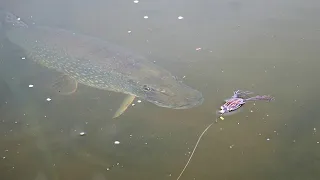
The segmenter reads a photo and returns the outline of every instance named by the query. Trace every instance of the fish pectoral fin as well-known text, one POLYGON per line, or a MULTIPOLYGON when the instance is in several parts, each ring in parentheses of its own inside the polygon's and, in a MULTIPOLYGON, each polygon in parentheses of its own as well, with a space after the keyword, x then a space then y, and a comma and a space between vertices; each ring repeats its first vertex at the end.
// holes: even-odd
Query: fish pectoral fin
POLYGON ((67 75, 64 74, 62 75, 56 79, 52 85, 52 88, 59 94, 65 95, 69 95, 73 93, 77 90, 78 84, 78 82, 73 78, 67 75))
POLYGON ((126 96, 121 105, 114 115, 113 118, 117 118, 118 117, 126 111, 126 110, 129 106, 134 100, 136 96, 132 95, 131 96, 130 94, 126 96))

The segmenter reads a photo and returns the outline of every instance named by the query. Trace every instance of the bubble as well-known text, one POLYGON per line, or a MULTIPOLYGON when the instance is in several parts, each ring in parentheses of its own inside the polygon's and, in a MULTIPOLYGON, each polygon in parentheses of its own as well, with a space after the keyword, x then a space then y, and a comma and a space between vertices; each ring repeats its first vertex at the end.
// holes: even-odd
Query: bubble
POLYGON ((82 136, 87 135, 85 134, 87 133, 83 132, 78 133, 81 135, 79 136, 82 136))

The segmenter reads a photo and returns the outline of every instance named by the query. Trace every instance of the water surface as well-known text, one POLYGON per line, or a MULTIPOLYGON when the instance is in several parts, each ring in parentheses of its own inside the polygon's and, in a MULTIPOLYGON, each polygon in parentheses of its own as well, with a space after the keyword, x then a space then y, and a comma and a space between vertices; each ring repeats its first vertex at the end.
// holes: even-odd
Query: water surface
POLYGON ((186 162, 198 137, 207 125, 216 119, 215 112, 219 105, 237 89, 247 90, 262 94, 271 94, 277 100, 271 103, 259 102, 245 105, 242 112, 228 117, 211 127, 203 138, 190 164, 181 179, 191 179, 260 180, 279 179, 284 180, 319 179, 320 155, 319 116, 317 112, 319 85, 318 81, 320 62, 320 24, 317 19, 320 15, 320 2, 311 0, 284 0, 204 1, 179 0, 175 1, 140 1, 136 3, 130 0, 112 1, 71 1, 10 0, 1 2, 0 6, 39 24, 75 30, 127 47, 145 56, 183 79, 185 83, 203 93, 206 102, 199 107, 186 110, 175 110, 157 107, 146 102, 134 102, 135 106, 131 107, 117 120, 110 119, 124 98, 122 94, 99 90, 80 85, 77 92, 69 96, 58 95, 51 91, 49 80, 57 74, 21 58, 26 55, 16 46, 3 41, 0 51, 0 101, 0 179, 27 180, 63 180, 76 179, 80 180, 129 179, 176 179, 186 162), (85 132, 86 136, 80 136, 79 132, 85 132), (179 21, 178 16, 185 17, 179 21), (34 87, 28 88, 31 83, 34 87), (113 143, 119 141, 118 145, 113 143))

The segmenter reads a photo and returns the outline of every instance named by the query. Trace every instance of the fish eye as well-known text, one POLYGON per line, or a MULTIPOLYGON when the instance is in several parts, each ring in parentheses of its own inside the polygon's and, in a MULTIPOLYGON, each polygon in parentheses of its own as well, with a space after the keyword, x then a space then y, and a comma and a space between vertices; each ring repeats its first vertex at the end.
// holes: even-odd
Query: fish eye
POLYGON ((148 91, 150 91, 152 89, 146 85, 143 85, 143 90, 148 91))

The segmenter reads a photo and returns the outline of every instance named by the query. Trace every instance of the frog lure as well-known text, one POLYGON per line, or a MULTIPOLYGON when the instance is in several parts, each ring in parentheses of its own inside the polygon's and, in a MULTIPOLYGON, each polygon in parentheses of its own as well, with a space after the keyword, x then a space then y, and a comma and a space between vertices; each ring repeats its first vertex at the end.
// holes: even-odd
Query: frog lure
MULTIPOLYGON (((250 101, 254 101, 263 100, 270 101, 274 100, 274 97, 267 95, 261 95, 263 96, 258 95, 253 97, 249 97, 250 94, 254 93, 249 91, 236 90, 231 98, 225 100, 225 103, 219 108, 222 109, 217 112, 218 116, 219 114, 221 120, 225 119, 221 116, 226 115, 230 115, 234 112, 235 112, 243 106, 246 102, 250 101)), ((214 123, 215 122, 210 123, 201 134, 198 139, 192 152, 187 162, 178 177, 177 180, 179 180, 182 175, 189 164, 195 152, 202 137, 206 132, 214 123)), ((217 123, 217 117, 216 119, 215 123, 216 121, 217 123)))
POLYGON ((243 106, 246 102, 251 101, 265 100, 270 102, 274 100, 274 97, 273 97, 269 95, 258 95, 253 97, 249 97, 247 96, 254 93, 249 91, 236 90, 231 98, 225 100, 225 103, 219 108, 222 109, 218 111, 219 116, 231 114, 233 112, 234 112, 243 106))

